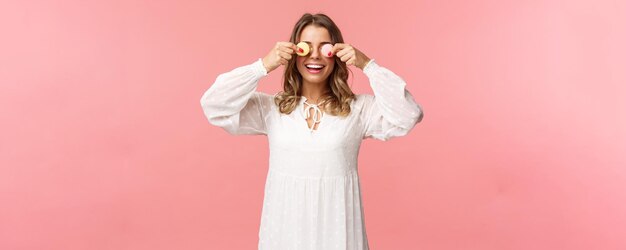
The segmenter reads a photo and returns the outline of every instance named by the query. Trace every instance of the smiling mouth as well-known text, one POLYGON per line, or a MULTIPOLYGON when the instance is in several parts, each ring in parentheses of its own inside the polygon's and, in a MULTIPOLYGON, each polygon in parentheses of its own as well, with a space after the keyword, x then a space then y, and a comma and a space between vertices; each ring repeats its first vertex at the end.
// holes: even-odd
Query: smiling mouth
POLYGON ((324 65, 316 64, 305 64, 305 68, 306 67, 308 72, 313 74, 320 73, 323 68, 325 67, 324 65))

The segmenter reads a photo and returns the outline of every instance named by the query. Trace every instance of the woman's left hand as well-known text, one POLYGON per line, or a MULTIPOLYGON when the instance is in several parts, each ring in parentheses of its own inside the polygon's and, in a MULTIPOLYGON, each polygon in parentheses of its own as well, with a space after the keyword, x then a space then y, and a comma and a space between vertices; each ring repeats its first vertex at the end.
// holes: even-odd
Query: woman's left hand
POLYGON ((331 50, 333 54, 337 56, 341 61, 346 62, 346 65, 354 65, 361 69, 363 69, 370 60, 365 54, 360 51, 349 44, 341 43, 336 43, 331 50))

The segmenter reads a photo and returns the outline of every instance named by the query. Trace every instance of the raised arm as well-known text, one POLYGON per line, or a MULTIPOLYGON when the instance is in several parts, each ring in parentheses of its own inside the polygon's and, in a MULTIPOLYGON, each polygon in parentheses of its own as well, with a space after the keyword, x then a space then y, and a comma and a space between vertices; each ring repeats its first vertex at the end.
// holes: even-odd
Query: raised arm
POLYGON ((236 68, 228 72, 220 74, 216 80, 202 96, 200 102, 204 113, 209 122, 213 125, 221 127, 231 134, 238 135, 246 134, 255 135, 260 134, 267 135, 267 120, 269 112, 271 108, 273 96, 268 94, 256 91, 257 85, 260 79, 267 75, 267 71, 263 64, 262 59, 258 58, 254 63, 236 68))
POLYGON ((203 95, 201 99, 201 105, 208 120, 211 124, 221 127, 231 134, 235 135, 246 134, 260 134, 267 135, 268 131, 268 123, 272 108, 275 107, 272 95, 256 91, 257 85, 260 79, 281 65, 286 65, 291 58, 293 53, 295 53, 296 45, 290 42, 277 42, 267 55, 248 65, 242 66, 222 74, 218 76, 215 82, 203 95))
POLYGON ((416 102, 411 94, 406 88, 406 84, 403 79, 389 70, 379 65, 372 59, 366 65, 362 70, 369 79, 374 95, 361 95, 363 107, 361 114, 361 119, 363 123, 363 129, 362 134, 364 139, 369 138, 386 141, 392 138, 407 135, 412 128, 423 119, 423 112, 421 106, 416 102))

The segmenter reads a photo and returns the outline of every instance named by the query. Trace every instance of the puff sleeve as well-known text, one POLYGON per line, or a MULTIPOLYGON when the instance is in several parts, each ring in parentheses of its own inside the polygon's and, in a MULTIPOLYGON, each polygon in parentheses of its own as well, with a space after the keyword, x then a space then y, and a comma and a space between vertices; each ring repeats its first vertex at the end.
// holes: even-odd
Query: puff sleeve
POLYGON ((267 135, 267 123, 269 111, 273 104, 273 96, 268 94, 256 91, 257 85, 260 79, 268 74, 260 58, 253 63, 236 68, 228 72, 219 75, 209 89, 205 91, 200 100, 201 106, 206 117, 209 123, 222 128, 232 135, 267 135))
POLYGON ((421 106, 416 102, 411 94, 406 88, 406 82, 400 77, 389 70, 379 65, 372 58, 363 69, 364 73, 369 79, 374 95, 363 95, 363 105, 361 115, 361 119, 363 123, 362 139, 372 138, 383 141, 386 141, 394 137, 407 135, 412 128, 423 119, 423 112, 421 106))

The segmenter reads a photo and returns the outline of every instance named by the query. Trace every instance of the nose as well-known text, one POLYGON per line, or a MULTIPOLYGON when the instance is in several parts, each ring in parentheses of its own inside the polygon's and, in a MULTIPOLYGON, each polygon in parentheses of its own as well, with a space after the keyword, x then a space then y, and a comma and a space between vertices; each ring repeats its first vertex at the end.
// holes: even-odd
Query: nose
POLYGON ((319 59, 321 54, 320 49, 319 51, 319 47, 315 47, 311 46, 312 48, 310 52, 310 56, 311 58, 315 58, 319 59))

